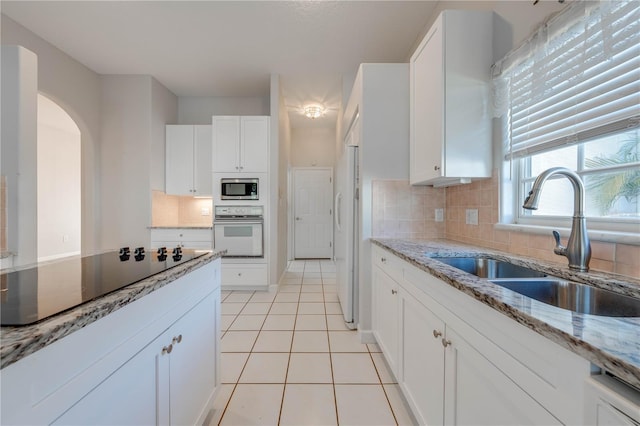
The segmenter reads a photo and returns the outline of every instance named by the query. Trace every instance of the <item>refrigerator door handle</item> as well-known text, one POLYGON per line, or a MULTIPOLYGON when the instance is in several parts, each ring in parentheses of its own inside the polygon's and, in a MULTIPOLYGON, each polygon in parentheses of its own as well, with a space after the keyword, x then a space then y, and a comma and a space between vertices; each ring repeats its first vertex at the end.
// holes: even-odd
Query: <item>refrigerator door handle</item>
POLYGON ((338 192, 335 197, 334 208, 334 219, 337 230, 340 232, 342 231, 340 217, 340 204, 342 199, 342 195, 341 192, 338 192))

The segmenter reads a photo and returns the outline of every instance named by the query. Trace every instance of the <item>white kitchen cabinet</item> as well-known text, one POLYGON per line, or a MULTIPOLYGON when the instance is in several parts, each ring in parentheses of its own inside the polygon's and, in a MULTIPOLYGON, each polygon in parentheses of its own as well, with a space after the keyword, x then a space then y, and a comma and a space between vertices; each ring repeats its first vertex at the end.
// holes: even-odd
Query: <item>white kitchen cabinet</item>
MULTIPOLYGON (((400 388, 417 420, 421 424, 581 424, 585 418, 580 412, 583 402, 582 384, 591 371, 589 362, 569 352, 424 271, 413 266, 383 249, 373 246, 372 253, 374 297, 374 317, 379 313, 376 288, 381 288, 379 276, 383 275, 398 289, 399 303, 397 323, 398 349, 388 357, 386 344, 380 345, 387 359, 397 359, 397 377, 400 388)), ((386 340, 383 326, 374 318, 374 333, 377 339, 386 340)))
POLYGON ((269 120, 269 116, 212 116, 213 134, 213 172, 218 173, 222 172, 263 173, 268 172, 269 120))
POLYGON ((209 228, 203 229, 177 228, 155 228, 150 230, 151 248, 166 247, 169 251, 173 248, 179 246, 194 249, 212 249, 213 230, 209 228))
POLYGON ((158 355, 157 345, 161 339, 159 338, 146 347, 111 375, 60 417, 53 422, 54 425, 146 425, 159 424, 156 399, 156 391, 159 386, 155 362, 158 355))
POLYGON ((443 186, 469 182, 473 179, 490 177, 492 170, 492 138, 490 96, 490 69, 492 62, 493 13, 485 11, 447 10, 441 13, 410 59, 410 183, 443 186))
POLYGON ((224 263, 222 266, 222 288, 225 290, 264 290, 268 284, 268 269, 266 263, 255 264, 245 263, 224 263))
POLYGON ((591 426, 636 426, 640 425, 640 390, 633 388, 614 378, 601 374, 603 375, 595 375, 588 379, 586 384, 585 413, 585 424, 591 426))
POLYGON ((413 297, 405 291, 401 289, 400 308, 402 331, 401 353, 402 361, 402 372, 397 379, 408 401, 419 424, 436 425, 443 425, 444 395, 445 385, 444 381, 445 353, 441 340, 445 331, 445 324, 441 319, 422 305, 413 297))
POLYGON ((170 328, 138 353, 59 418, 54 424, 75 424, 80 425, 93 424, 114 425, 166 424, 179 425, 196 424, 216 385, 216 372, 215 365, 217 340, 216 327, 217 307, 215 294, 210 294, 170 328))
POLYGON ((211 161, 212 155, 212 125, 166 125, 166 172, 165 193, 173 195, 212 196, 212 165, 211 161))
POLYGON ((511 378, 499 369, 499 364, 495 365, 477 348, 472 345, 451 327, 447 326, 443 341, 447 346, 441 346, 444 353, 445 378, 444 383, 445 403, 444 424, 469 425, 561 425, 562 423, 548 412, 541 404, 530 396, 511 378))
POLYGON ((176 280, 55 342, 21 360, 2 369, 2 424, 102 424, 107 425, 202 424, 212 408, 214 394, 219 382, 220 266, 222 261, 218 259, 191 271, 176 280))
POLYGON ((399 322, 399 307, 398 284, 381 269, 375 265, 372 275, 373 291, 373 299, 372 320, 373 332, 377 342, 381 348, 388 364, 394 375, 397 375, 398 368, 399 322))

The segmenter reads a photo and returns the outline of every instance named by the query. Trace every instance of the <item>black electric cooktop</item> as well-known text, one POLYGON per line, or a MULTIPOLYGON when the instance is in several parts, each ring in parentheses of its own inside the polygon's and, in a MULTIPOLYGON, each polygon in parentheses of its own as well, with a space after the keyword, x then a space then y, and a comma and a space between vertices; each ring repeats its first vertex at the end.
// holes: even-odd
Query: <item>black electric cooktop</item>
POLYGON ((116 251, 40 265, 27 269, 0 274, 0 296, 1 300, 0 313, 2 326, 18 326, 31 324, 80 305, 203 255, 207 251, 183 249, 180 256, 173 256, 171 248, 167 254, 161 257, 156 251, 146 252, 143 256, 131 254, 122 256, 116 251))

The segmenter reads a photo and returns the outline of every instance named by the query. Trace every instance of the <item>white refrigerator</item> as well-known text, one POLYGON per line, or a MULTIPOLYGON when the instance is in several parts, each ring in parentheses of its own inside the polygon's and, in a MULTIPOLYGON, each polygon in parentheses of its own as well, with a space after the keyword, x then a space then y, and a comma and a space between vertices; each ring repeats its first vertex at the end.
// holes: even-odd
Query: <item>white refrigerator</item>
POLYGON ((335 255, 337 292, 346 325, 352 329, 357 327, 358 311, 358 283, 359 213, 358 200, 359 196, 358 149, 359 138, 358 125, 358 117, 356 117, 345 139, 345 145, 342 155, 338 161, 336 173, 335 220, 335 255))

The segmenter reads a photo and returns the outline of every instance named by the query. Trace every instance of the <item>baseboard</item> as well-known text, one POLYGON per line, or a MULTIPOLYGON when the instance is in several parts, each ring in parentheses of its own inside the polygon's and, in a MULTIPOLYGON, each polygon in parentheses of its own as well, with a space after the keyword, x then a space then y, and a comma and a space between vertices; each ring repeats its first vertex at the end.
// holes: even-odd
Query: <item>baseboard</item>
POLYGON ((54 255, 49 256, 39 257, 38 260, 39 263, 52 261, 74 256, 78 256, 82 253, 79 251, 75 251, 77 252, 71 252, 54 255))
POLYGON ((360 342, 364 344, 373 344, 377 343, 372 330, 358 330, 358 334, 360 339, 360 342))

